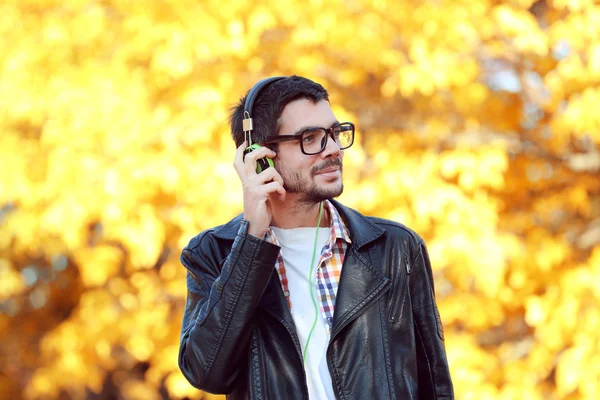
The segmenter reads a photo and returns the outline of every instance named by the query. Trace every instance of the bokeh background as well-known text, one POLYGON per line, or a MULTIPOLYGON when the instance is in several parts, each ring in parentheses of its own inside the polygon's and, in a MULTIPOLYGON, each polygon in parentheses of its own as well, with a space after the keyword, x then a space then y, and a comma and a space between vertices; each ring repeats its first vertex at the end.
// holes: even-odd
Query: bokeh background
POLYGON ((346 154, 344 203, 365 213, 397 220, 416 230, 427 241, 434 269, 437 298, 445 328, 447 351, 457 399, 598 399, 600 383, 600 3, 592 0, 428 0, 264 0, 253 2, 235 0, 1 0, 0 5, 0 399, 215 399, 189 386, 177 368, 179 331, 186 293, 184 268, 179 264, 179 252, 195 234, 241 213, 241 187, 232 165, 235 149, 227 126, 228 109, 257 81, 265 76, 298 74, 315 80, 327 87, 337 117, 357 123, 357 142, 346 154))

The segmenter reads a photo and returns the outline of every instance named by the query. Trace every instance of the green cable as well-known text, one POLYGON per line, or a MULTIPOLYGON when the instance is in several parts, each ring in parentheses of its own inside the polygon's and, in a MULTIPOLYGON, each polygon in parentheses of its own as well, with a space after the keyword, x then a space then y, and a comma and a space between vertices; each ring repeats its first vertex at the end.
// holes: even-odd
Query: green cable
POLYGON ((323 201, 320 204, 318 220, 315 237, 309 275, 309 286, 311 299, 313 303, 315 311, 315 318, 307 339, 304 350, 303 359, 303 364, 305 364, 307 355, 307 351, 310 340, 318 319, 318 307, 317 303, 314 298, 313 291, 312 273, 314 264, 318 234, 322 214, 323 206, 323 201))

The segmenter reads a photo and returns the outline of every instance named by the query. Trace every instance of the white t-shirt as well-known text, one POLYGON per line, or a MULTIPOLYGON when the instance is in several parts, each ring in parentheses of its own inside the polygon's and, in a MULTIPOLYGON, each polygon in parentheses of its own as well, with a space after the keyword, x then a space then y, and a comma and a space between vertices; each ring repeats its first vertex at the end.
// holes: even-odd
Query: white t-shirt
POLYGON ((322 400, 335 399, 331 378, 326 359, 326 354, 329 338, 318 300, 318 291, 316 285, 316 275, 322 249, 330 234, 332 228, 318 228, 318 234, 312 276, 309 280, 310 265, 315 239, 316 227, 306 228, 282 229, 271 227, 279 243, 286 271, 292 313, 303 353, 309 334, 316 317, 316 324, 309 343, 304 367, 306 372, 309 398, 315 400, 322 400), (313 298, 317 305, 316 311, 310 296, 309 281, 313 286, 313 298))

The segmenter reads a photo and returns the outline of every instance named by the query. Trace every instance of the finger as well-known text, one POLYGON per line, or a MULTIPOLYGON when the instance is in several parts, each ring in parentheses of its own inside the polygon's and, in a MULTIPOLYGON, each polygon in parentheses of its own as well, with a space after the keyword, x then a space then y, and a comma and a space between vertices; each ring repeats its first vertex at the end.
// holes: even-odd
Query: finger
POLYGON ((242 172, 244 168, 244 160, 243 153, 246 147, 245 141, 237 148, 233 164, 236 171, 240 177, 242 172))
POLYGON ((281 176, 278 171, 274 168, 268 168, 263 171, 257 175, 256 182, 260 184, 263 184, 271 181, 275 181, 280 183, 283 187, 283 180, 281 176))
POLYGON ((266 147, 261 147, 247 154, 246 155, 244 160, 245 166, 245 170, 249 173, 253 172, 256 173, 257 160, 265 157, 272 158, 276 158, 276 153, 270 149, 266 147))
POLYGON ((265 194, 272 194, 276 193, 281 196, 285 196, 286 192, 282 185, 278 182, 274 181, 264 185, 264 186, 261 187, 265 194))

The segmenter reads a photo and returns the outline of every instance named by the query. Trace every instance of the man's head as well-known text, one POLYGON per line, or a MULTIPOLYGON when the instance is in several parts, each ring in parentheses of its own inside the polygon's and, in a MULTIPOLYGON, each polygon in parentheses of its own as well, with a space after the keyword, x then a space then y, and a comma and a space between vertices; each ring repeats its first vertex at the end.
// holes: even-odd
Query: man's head
MULTIPOLYGON (((338 122, 329 104, 328 93, 321 85, 302 77, 292 76, 274 82, 264 87, 255 100, 252 115, 254 128, 252 132, 252 142, 263 145, 266 139, 278 136, 298 134, 309 127, 331 128, 338 122)), ((284 187, 288 193, 297 193, 299 201, 316 202, 339 196, 343 190, 342 177, 342 165, 343 151, 337 143, 328 135, 325 147, 319 154, 307 154, 306 148, 301 148, 300 140, 283 141, 277 144, 266 144, 278 153, 274 160, 275 168, 284 179, 284 187)), ((247 97, 243 97, 233 111, 230 118, 232 135, 237 147, 245 141, 242 125, 244 104, 247 97)))

